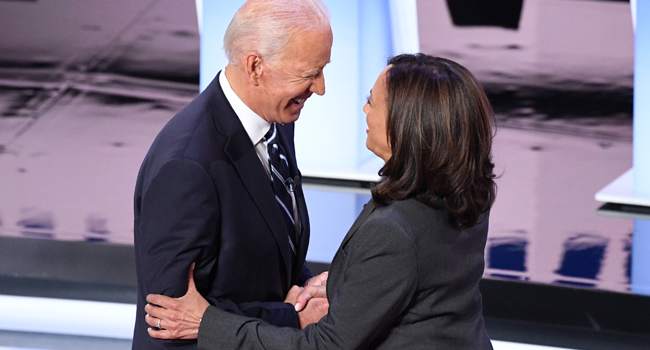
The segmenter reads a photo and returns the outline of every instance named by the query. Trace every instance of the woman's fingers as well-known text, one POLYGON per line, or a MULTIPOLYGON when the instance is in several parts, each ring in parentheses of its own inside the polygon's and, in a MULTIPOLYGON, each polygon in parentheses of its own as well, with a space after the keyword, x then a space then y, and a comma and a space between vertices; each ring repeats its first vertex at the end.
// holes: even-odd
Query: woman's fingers
POLYGON ((325 285, 328 277, 328 271, 326 271, 322 273, 309 279, 305 284, 305 286, 310 285, 325 285))
POLYGON ((148 332, 151 337, 161 339, 197 339, 196 334, 191 331, 186 329, 176 330, 169 330, 167 329, 157 330, 153 328, 148 328, 148 332))
MULTIPOLYGON (((153 316, 149 314, 146 314, 145 317, 145 322, 151 326, 154 327, 158 327, 158 320, 162 320, 160 318, 153 316)), ((161 326, 160 328, 162 328, 162 323, 161 326)))
POLYGON ((295 307, 296 298, 301 292, 303 289, 303 287, 300 287, 296 285, 295 285, 293 286, 292 286, 289 292, 288 292, 284 302, 293 304, 295 307))
POLYGON ((177 329, 179 324, 178 322, 183 320, 178 320, 175 314, 168 312, 168 310, 148 304, 145 306, 145 310, 147 313, 145 316, 146 323, 153 327, 164 329, 177 329))
POLYGON ((145 320, 152 328, 148 329, 149 335, 154 338, 163 339, 196 339, 202 316, 209 304, 196 289, 193 275, 195 265, 192 264, 188 276, 188 291, 183 297, 175 298, 157 294, 149 294, 146 299, 148 303, 145 307, 145 320))
POLYGON ((178 307, 176 300, 176 299, 167 296, 156 294, 149 294, 146 299, 148 303, 160 306, 167 309, 177 309, 178 307))
MULTIPOLYGON (((145 305, 145 312, 148 314, 146 315, 155 318, 163 318, 170 319, 170 317, 169 313, 167 309, 150 304, 146 304, 148 305, 145 305)), ((151 324, 150 322, 150 325, 154 326, 158 326, 155 324, 151 324)))
POLYGON ((196 339, 198 334, 199 320, 192 320, 181 318, 180 319, 178 314, 165 309, 148 304, 144 307, 147 312, 145 319, 146 323, 152 327, 148 331, 151 337, 162 339, 196 339))
POLYGON ((300 292, 296 298, 295 307, 296 311, 300 312, 308 303, 310 299, 315 298, 326 298, 326 286, 322 285, 309 285, 304 287, 304 289, 300 292))

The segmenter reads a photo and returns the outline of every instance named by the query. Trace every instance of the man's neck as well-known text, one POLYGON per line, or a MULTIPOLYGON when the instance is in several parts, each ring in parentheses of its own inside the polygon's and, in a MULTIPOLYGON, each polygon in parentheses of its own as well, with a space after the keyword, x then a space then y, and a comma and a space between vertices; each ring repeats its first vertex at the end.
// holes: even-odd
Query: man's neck
POLYGON ((244 67, 240 65, 236 66, 229 63, 226 67, 224 73, 233 91, 242 102, 252 110, 257 113, 256 108, 257 106, 253 103, 254 99, 251 95, 251 92, 247 85, 248 83, 246 73, 243 69, 244 67))

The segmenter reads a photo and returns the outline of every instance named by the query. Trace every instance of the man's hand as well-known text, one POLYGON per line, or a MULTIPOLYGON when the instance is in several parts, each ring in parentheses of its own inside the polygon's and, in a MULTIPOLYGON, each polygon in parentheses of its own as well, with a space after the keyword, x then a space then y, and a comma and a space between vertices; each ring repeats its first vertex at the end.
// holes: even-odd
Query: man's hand
POLYGON ((325 271, 320 274, 309 279, 305 282, 304 286, 313 285, 325 285, 328 277, 328 271, 325 271))
POLYGON ((300 328, 303 329, 309 324, 318 322, 321 318, 327 314, 329 306, 329 301, 325 298, 312 298, 306 303, 306 307, 302 311, 298 312, 298 315, 300 323, 300 328))

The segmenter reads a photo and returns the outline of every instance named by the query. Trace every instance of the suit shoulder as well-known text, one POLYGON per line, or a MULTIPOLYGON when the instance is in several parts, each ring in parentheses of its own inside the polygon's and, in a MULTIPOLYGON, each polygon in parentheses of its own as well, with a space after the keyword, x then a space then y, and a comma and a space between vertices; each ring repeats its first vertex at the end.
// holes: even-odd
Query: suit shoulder
POLYGON ((198 98, 184 108, 169 121, 159 133, 153 142, 146 157, 155 160, 159 164, 173 158, 186 158, 194 160, 207 167, 210 161, 214 159, 218 150, 224 147, 219 145, 225 142, 224 138, 217 130, 214 124, 211 112, 207 106, 197 102, 198 98))

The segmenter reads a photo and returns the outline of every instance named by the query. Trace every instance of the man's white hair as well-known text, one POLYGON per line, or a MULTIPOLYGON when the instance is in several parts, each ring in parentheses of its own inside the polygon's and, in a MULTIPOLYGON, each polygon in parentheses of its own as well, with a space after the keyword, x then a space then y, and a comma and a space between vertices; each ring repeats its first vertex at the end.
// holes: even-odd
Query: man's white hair
POLYGON ((329 13, 325 5, 319 0, 249 0, 238 10, 226 31, 224 38, 224 51, 230 63, 234 65, 240 64, 241 56, 248 52, 254 51, 260 53, 268 63, 272 63, 278 60, 283 48, 288 44, 292 36, 302 31, 321 31, 330 29, 329 13))

